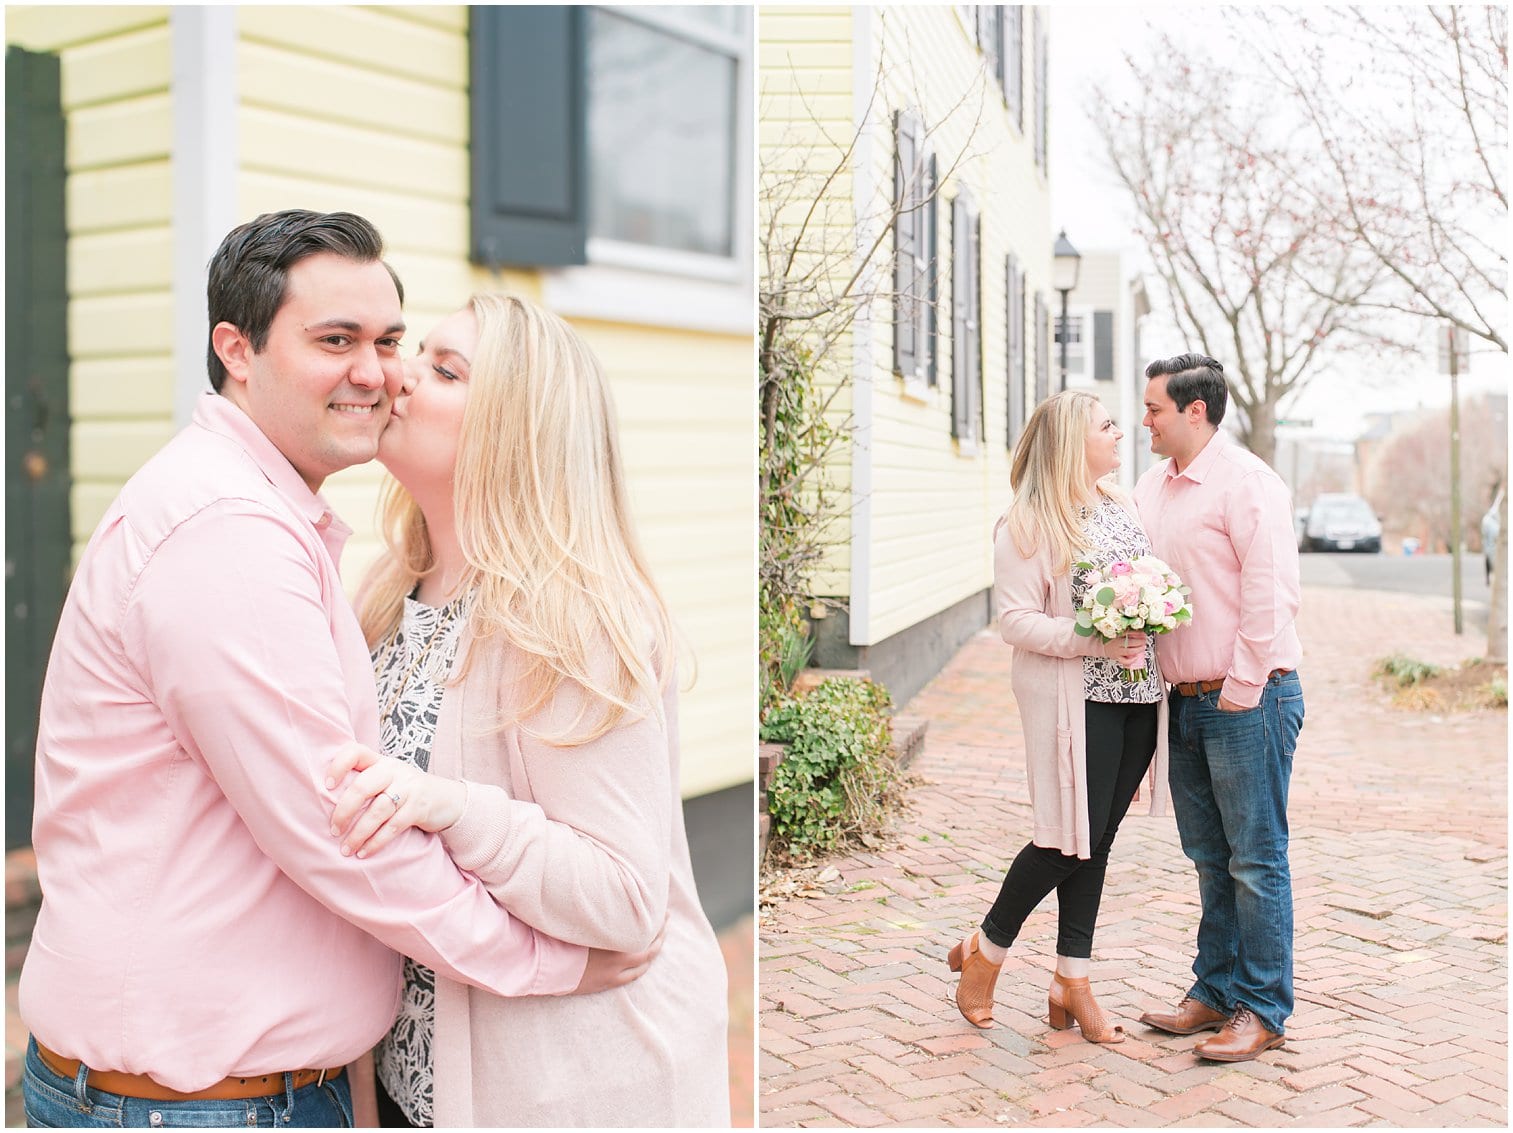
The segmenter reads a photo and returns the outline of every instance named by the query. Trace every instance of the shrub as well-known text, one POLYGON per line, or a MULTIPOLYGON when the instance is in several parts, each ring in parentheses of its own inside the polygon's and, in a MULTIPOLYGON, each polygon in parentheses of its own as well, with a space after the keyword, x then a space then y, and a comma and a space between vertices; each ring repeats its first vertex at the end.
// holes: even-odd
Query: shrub
POLYGON ((1416 684, 1440 674, 1442 668, 1431 663, 1420 661, 1402 654, 1394 654, 1378 661, 1374 672, 1375 676, 1395 679, 1401 688, 1416 684))
POLYGON ((845 838, 880 826, 890 803, 897 797, 900 775, 891 754, 890 698, 886 689, 868 680, 830 677, 801 699, 784 701, 766 715, 760 732, 764 741, 790 744, 786 757, 775 770, 767 792, 772 848, 799 862, 836 848, 845 838))

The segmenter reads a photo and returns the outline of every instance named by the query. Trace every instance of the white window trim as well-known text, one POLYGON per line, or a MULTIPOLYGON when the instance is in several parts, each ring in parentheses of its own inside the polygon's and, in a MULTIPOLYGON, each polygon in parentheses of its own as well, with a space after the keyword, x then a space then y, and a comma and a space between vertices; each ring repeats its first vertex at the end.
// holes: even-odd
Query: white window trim
MULTIPOLYGON (((1068 367, 1068 384, 1074 382, 1091 386, 1095 380, 1092 376, 1090 364, 1094 334, 1093 319, 1093 308, 1069 304, 1067 320, 1076 322, 1080 329, 1080 339, 1078 346, 1081 353, 1082 370, 1074 370, 1071 364, 1073 359, 1069 350, 1068 367)), ((1059 374, 1060 362, 1060 346, 1053 333, 1051 346, 1053 353, 1053 367, 1059 374)), ((1051 315, 1053 332, 1060 318, 1059 306, 1051 315)))
POLYGON ((728 258, 590 236, 586 244, 587 265, 542 269, 544 302, 561 315, 721 333, 750 333, 755 295, 753 228, 741 219, 753 216, 754 152, 751 79, 753 62, 754 12, 748 35, 726 32, 680 14, 653 7, 604 6, 605 11, 734 56, 736 62, 732 200, 733 254, 728 258))
POLYGON ((748 334, 752 333, 754 293, 750 280, 719 284, 703 279, 605 264, 576 267, 542 269, 543 302, 552 310, 564 316, 720 333, 748 334))
POLYGON ((904 378, 901 393, 902 398, 933 408, 939 404, 940 398, 940 389, 938 384, 932 387, 926 377, 911 376, 904 378))

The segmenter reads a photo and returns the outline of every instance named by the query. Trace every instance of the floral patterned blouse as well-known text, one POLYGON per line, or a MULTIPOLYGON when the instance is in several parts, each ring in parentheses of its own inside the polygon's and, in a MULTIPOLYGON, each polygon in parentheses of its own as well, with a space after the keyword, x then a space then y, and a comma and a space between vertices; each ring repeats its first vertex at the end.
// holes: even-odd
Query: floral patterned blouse
MULTIPOLYGON (((1102 571, 1113 561, 1153 553, 1149 541, 1137 522, 1121 504, 1107 497, 1102 497, 1097 507, 1087 511, 1083 530, 1086 560, 1102 571)), ((1104 657, 1084 657, 1084 687, 1086 700, 1105 703, 1156 703, 1164 697, 1165 689, 1156 664, 1154 635, 1147 639, 1145 667, 1149 676, 1136 684, 1125 679, 1123 667, 1117 660, 1104 657)), ((1078 571, 1073 569, 1071 583, 1073 608, 1080 607, 1088 587, 1078 571)))
MULTIPOLYGON (((446 681, 452 670, 461 629, 466 624, 471 595, 469 591, 441 608, 428 606, 411 597, 406 598, 400 628, 372 652, 381 710, 380 732, 383 752, 427 771, 446 681)), ((435 982, 432 970, 406 957, 403 964, 404 988, 397 1019, 375 1051, 375 1071, 384 1088, 414 1126, 431 1127, 433 1123, 433 1068, 431 1052, 434 1029, 435 982)))

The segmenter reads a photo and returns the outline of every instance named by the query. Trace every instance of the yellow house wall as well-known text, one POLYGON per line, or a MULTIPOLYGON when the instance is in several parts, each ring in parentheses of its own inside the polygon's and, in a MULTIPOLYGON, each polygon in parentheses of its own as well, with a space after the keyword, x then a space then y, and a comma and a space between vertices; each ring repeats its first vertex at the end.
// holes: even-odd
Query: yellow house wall
MULTIPOLYGON (((807 278, 823 263, 831 287, 839 287, 853 258, 855 213, 845 152, 854 134, 852 51, 853 8, 831 6, 765 8, 760 11, 758 101, 760 228, 769 251, 761 269, 770 278, 778 275, 788 250, 802 251, 787 275, 795 279, 807 278), (829 194, 820 196, 825 180, 840 169, 829 194)), ((844 441, 833 448, 824 475, 839 514, 826 535, 832 542, 812 582, 816 594, 848 598, 851 561, 849 504, 852 446, 844 441)), ((851 335, 844 334, 832 345, 826 365, 819 370, 820 386, 830 400, 829 422, 844 429, 852 418, 854 405, 848 378, 852 366, 851 335)))
POLYGON ((173 434, 170 37, 167 7, 12 7, 6 9, 6 44, 59 55, 66 130, 65 210, 67 229, 69 396, 73 425, 71 440, 71 511, 75 558, 122 483, 173 434))
MULTIPOLYGON (((990 74, 957 5, 868 8, 788 8, 764 10, 761 25, 763 164, 796 145, 846 144, 858 134, 858 110, 871 103, 857 159, 868 167, 835 184, 853 224, 884 214, 894 193, 893 112, 907 107, 922 117, 942 181, 936 206, 939 239, 938 386, 921 394, 893 374, 892 298, 878 299, 864 328, 871 365, 866 375, 844 375, 871 383, 870 489, 865 523, 842 520, 843 545, 827 561, 819 589, 859 606, 852 582, 867 586, 865 625, 851 619, 853 645, 877 643, 992 585, 991 526, 1009 502, 1006 410, 1008 391, 1005 255, 1012 250, 1026 273, 1026 406, 1032 406, 1034 363, 1033 295, 1038 287, 1050 302, 1051 227, 1047 176, 1034 165, 1031 19, 1026 9, 1024 42, 1025 130, 1012 126, 1001 88, 990 74), (985 441, 964 446, 951 438, 951 201, 966 186, 981 216, 983 407, 985 441), (868 563, 864 579, 852 580, 851 565, 858 554, 868 563)), ((886 238, 877 263, 891 282, 892 241, 886 238)), ((841 462, 848 473, 855 455, 848 448, 841 462)))
MULTIPOLYGON (((880 69, 888 112, 907 106, 922 115, 941 179, 936 205, 940 252, 939 385, 921 398, 912 395, 892 372, 892 315, 885 308, 873 322, 874 379, 871 610, 868 643, 880 641, 992 585, 991 528, 1010 500, 1006 438, 1007 373, 1006 254, 1012 250, 1028 273, 1027 290, 1047 287, 1052 241, 1048 182, 1033 160, 1032 89, 1026 82, 1025 132, 1012 125, 1000 85, 989 72, 958 6, 880 8, 871 24, 873 66, 880 69), (981 344, 984 441, 968 446, 951 439, 952 296, 951 203, 965 188, 981 217, 981 344)), ((890 131, 887 144, 874 147, 873 183, 892 196, 894 150, 890 131)), ((1031 76, 1030 17, 1026 9, 1024 74, 1031 76)))
MULTIPOLYGON (((505 288, 540 300, 543 280, 536 271, 489 273, 468 263, 468 19, 465 7, 247 7, 236 9, 237 122, 236 221, 287 207, 358 211, 384 232, 390 261, 406 284, 410 345, 476 290, 505 288)), ((7 13, 9 41, 62 52, 69 120, 70 341, 76 421, 73 435, 75 540, 85 540, 121 483, 173 433, 169 46, 168 9, 36 9, 7 13), (113 60, 114 86, 88 65, 103 55, 113 60)), ((698 663, 698 681, 681 701, 682 787, 686 797, 748 781, 753 777, 752 717, 755 656, 753 347, 751 338, 577 319, 575 323, 606 365, 619 409, 630 490, 647 555, 698 663)), ((356 530, 342 565, 350 588, 381 549, 373 522, 382 470, 373 464, 331 477, 325 493, 356 530)))

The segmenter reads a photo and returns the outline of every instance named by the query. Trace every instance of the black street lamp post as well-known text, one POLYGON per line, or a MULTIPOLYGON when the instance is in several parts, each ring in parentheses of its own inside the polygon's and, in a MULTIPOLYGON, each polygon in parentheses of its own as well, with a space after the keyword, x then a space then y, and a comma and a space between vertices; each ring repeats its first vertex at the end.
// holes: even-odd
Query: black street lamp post
POLYGON ((1060 332, 1060 389, 1067 389, 1069 328, 1068 317, 1068 301, 1071 290, 1075 289, 1079 279, 1081 255, 1070 243, 1064 229, 1057 236, 1053 252, 1053 289, 1060 293, 1061 301, 1060 332))

